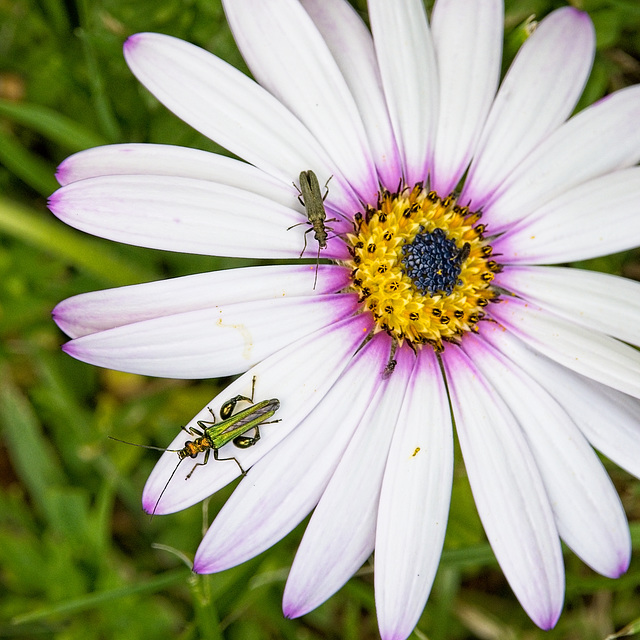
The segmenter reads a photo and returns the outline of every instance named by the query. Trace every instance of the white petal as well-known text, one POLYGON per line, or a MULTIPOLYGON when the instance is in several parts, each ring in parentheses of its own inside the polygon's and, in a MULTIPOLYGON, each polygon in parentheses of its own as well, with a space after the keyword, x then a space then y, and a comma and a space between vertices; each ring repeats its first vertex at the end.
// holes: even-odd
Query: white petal
POLYGON ((640 478, 640 401, 581 376, 543 356, 538 352, 527 347, 509 332, 491 323, 483 323, 480 334, 525 370, 560 403, 592 444, 606 456, 635 476, 640 478))
POLYGON ((434 49, 425 11, 422 0, 410 0, 400 3, 383 0, 370 0, 368 6, 373 37, 387 103, 396 138, 404 159, 405 182, 411 185, 425 180, 432 155, 438 108, 438 75, 434 49))
POLYGON ((330 51, 309 16, 297 0, 271 0, 267 4, 262 0, 233 0, 224 2, 225 13, 239 48, 255 79, 291 110, 307 127, 327 152, 335 164, 355 188, 363 201, 374 203, 378 187, 373 161, 361 118, 345 81, 330 51))
POLYGON ((502 262, 541 264, 581 260, 617 252, 637 246, 640 242, 640 167, 633 167, 597 178, 570 190, 540 208, 493 242, 494 253, 502 254, 502 262))
MULTIPOLYGON (((378 388, 377 396, 372 399, 315 510, 298 550, 286 584, 283 600, 283 610, 286 617, 298 617, 315 608, 339 589, 360 567, 373 551, 379 494, 389 445, 404 393, 413 365, 413 354, 406 348, 398 353, 397 365, 392 377, 386 384, 378 388)), ((376 377, 375 369, 367 374, 376 377)))
POLYGON ((500 75, 503 29, 503 4, 501 0, 482 2, 475 0, 440 0, 435 4, 431 19, 440 83, 440 104, 433 167, 430 176, 430 187, 444 197, 450 194, 455 188, 471 160, 497 88, 500 75))
MULTIPOLYGON (((62 186, 82 180, 105 176, 136 176, 140 175, 178 177, 210 182, 239 189, 245 192, 266 198, 289 209, 294 209, 300 213, 299 222, 308 220, 305 208, 301 201, 298 179, 286 183, 245 162, 199 150, 169 145, 132 143, 98 147, 79 152, 66 159, 58 168, 56 176, 62 186)), ((333 197, 325 199, 325 206, 330 217, 344 218, 343 213, 335 208, 333 197)), ((334 189, 327 187, 327 195, 334 189)), ((350 222, 347 229, 352 230, 350 222)))
POLYGON ((519 165, 485 206, 484 213, 494 233, 523 218, 567 190, 607 173, 637 164, 640 159, 640 127, 636 126, 640 119, 640 86, 633 86, 611 94, 577 114, 547 138, 519 165))
POLYGON ((389 189, 397 188, 399 177, 402 173, 401 159, 398 151, 385 100, 371 33, 351 5, 343 0, 300 0, 320 32, 340 69, 358 107, 366 131, 381 184, 389 189))
POLYGON ((587 14, 566 6, 555 11, 542 21, 522 47, 502 82, 479 143, 476 158, 472 163, 460 200, 464 204, 472 203, 472 208, 477 209, 483 206, 504 180, 527 155, 568 117, 577 103, 590 71, 595 49, 595 38, 593 26, 587 14))
POLYGON ((338 464, 354 430, 367 410, 369 403, 378 404, 373 398, 382 377, 368 374, 388 358, 390 342, 386 336, 382 339, 373 339, 355 356, 339 379, 310 414, 294 430, 251 469, 245 481, 241 482, 213 522, 196 553, 194 568, 198 573, 217 572, 244 562, 267 549, 298 525, 317 503, 338 464))
POLYGON ((567 319, 594 330, 602 332, 619 339, 640 346, 640 282, 608 274, 571 268, 527 266, 524 267, 509 267, 497 276, 495 283, 540 306, 567 319))
POLYGON ((316 296, 260 300, 224 305, 155 318, 81 337, 64 345, 63 350, 77 359, 102 367, 139 374, 177 378, 213 378, 240 373, 292 342, 317 330, 330 325, 352 314, 357 306, 357 295, 337 294, 320 298, 316 296))
POLYGON ((423 349, 420 354, 409 383, 393 437, 383 481, 376 533, 375 578, 376 609, 382 638, 405 638, 410 635, 424 609, 439 562, 447 523, 453 472, 453 433, 447 394, 437 358, 429 349, 423 349))
MULTIPOLYGON (((242 257, 281 258, 299 257, 307 225, 299 225, 302 216, 296 211, 248 191, 207 181, 179 177, 142 175, 138 176, 106 176, 84 180, 62 187, 51 196, 49 206, 53 213, 69 225, 86 232, 113 240, 146 247, 191 253, 242 257)), ((323 249, 323 257, 348 256, 341 238, 329 238, 327 249, 323 249)))
POLYGON ((143 33, 129 37, 124 46, 125 59, 131 70, 147 89, 180 118, 233 153, 288 184, 298 176, 301 170, 312 169, 324 180, 333 174, 331 198, 340 209, 358 207, 358 202, 348 184, 338 172, 318 142, 305 126, 272 95, 232 66, 200 48, 176 38, 159 34, 143 33))
MULTIPOLYGON (((74 338, 141 321, 192 311, 257 300, 292 298, 309 295, 312 290, 315 273, 315 265, 266 265, 262 266, 232 269, 196 274, 164 280, 80 294, 64 300, 55 307, 52 313, 54 320, 65 333, 74 338)), ((348 285, 349 270, 336 265, 319 265, 316 289, 312 291, 317 295, 336 292, 348 285)))
POLYGON ((628 525, 622 505, 613 485, 597 456, 577 427, 560 405, 537 383, 511 361, 474 336, 470 336, 463 345, 465 351, 499 393, 524 431, 547 491, 560 536, 575 553, 595 570, 610 577, 618 577, 628 566, 631 553, 631 544, 628 525))
POLYGON ((130 143, 109 145, 85 150, 66 158, 57 169, 56 176, 62 186, 80 180, 107 175, 141 175, 172 176, 206 180, 234 187, 260 195, 290 208, 296 208, 298 201, 298 194, 290 181, 286 183, 245 162, 224 156, 196 149, 169 145, 141 143, 130 143))
POLYGON ((640 479, 640 401, 620 392, 564 370, 570 379, 567 385, 574 385, 573 397, 581 402, 573 402, 571 408, 580 427, 593 446, 621 467, 640 479), (607 417, 606 421, 602 421, 602 416, 607 417), (584 389, 578 389, 582 385, 584 389))
MULTIPOLYGON (((221 450, 221 457, 235 456, 245 470, 251 467, 291 433, 326 395, 339 377, 367 333, 369 320, 364 315, 358 315, 293 343, 257 365, 235 381, 222 393, 212 400, 209 406, 217 412, 222 403, 237 394, 250 395, 252 377, 256 376, 255 401, 271 398, 280 399, 280 409, 274 417, 282 421, 262 428, 260 443, 246 449, 237 449, 230 444, 221 450)), ((197 470, 186 484, 181 480, 192 467, 190 460, 182 463, 182 468, 169 485, 155 511, 158 514, 172 513, 197 503, 222 488, 240 474, 238 467, 232 460, 219 463, 213 461, 197 470)), ((143 492, 143 506, 147 512, 152 513, 161 494, 176 466, 176 453, 166 452, 161 457, 148 479, 143 492)), ((206 406, 189 422, 186 428, 198 428, 198 421, 211 421, 211 414, 206 406)), ((192 437, 181 431, 168 448, 179 449, 192 437)), ((196 461, 202 462, 202 454, 196 461)))
POLYGON ((544 311, 530 304, 512 298, 503 300, 500 304, 493 305, 491 311, 492 316, 526 343, 553 360, 577 372, 601 383, 640 398, 640 352, 627 345, 601 333, 585 328, 544 311))
POLYGON ((512 589, 525 610, 534 622, 545 630, 554 626, 560 614, 564 592, 564 574, 561 548, 548 497, 528 444, 517 422, 503 401, 470 360, 456 347, 447 346, 442 357, 445 368, 459 441, 478 512, 496 557, 512 589))

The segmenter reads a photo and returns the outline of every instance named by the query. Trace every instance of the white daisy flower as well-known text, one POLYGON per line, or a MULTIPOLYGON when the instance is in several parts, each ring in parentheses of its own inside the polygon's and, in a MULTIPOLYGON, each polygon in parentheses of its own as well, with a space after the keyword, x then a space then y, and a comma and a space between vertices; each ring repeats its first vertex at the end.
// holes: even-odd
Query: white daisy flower
MULTIPOLYGON (((219 457, 238 460, 198 467, 187 482, 179 481, 194 465, 177 461, 175 453, 164 453, 145 487, 143 502, 148 512, 170 513, 198 502, 250 469, 209 529, 195 555, 195 572, 218 572, 255 556, 286 535, 313 510, 284 591, 284 614, 292 618, 307 613, 337 591, 374 551, 376 607, 382 639, 406 638, 414 628, 430 592, 443 545, 452 483, 454 422, 480 519, 506 578, 530 618, 544 630, 555 626, 563 604, 564 572, 560 539, 597 572, 614 578, 628 569, 630 535, 619 497, 591 445, 635 476, 640 476, 640 353, 632 345, 640 345, 640 284, 610 275, 549 266, 625 250, 640 244, 640 87, 622 89, 570 118, 589 75, 595 48, 593 27, 587 14, 567 6, 548 15, 524 44, 499 87, 503 13, 502 0, 437 0, 429 25, 421 0, 369 0, 371 33, 345 0, 226 0, 225 11, 239 47, 257 83, 206 51, 168 36, 147 33, 133 36, 125 44, 125 59, 140 81, 176 115, 247 162, 190 149, 142 143, 91 149, 68 158, 57 172, 62 188, 51 197, 51 211, 71 226, 109 239, 159 249, 223 256, 298 259, 309 227, 295 189, 301 171, 313 171, 328 187, 326 264, 313 264, 266 266, 215 272, 76 296, 55 307, 55 321, 73 339, 63 347, 72 356, 95 365, 142 374, 180 378, 205 378, 245 373, 209 405, 215 412, 235 394, 259 400, 278 399, 277 423, 260 425, 260 441, 244 449, 222 446, 219 457)), ((168 448, 180 449, 198 433, 182 431, 168 448)), ((206 406, 186 427, 214 420, 206 406)), ((309 233, 309 257, 319 249, 309 233)))

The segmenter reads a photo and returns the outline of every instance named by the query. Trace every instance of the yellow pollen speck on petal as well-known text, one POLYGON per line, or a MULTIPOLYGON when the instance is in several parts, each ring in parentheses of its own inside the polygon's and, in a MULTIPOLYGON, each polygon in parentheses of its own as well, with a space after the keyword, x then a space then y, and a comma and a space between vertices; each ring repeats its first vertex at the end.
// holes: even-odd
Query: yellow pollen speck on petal
POLYGON ((485 226, 479 223, 480 215, 458 205, 452 196, 442 199, 434 192, 427 192, 420 184, 393 194, 383 189, 379 195, 377 206, 355 216, 353 233, 346 234, 352 259, 344 262, 351 272, 351 289, 358 293, 362 311, 370 311, 375 321, 374 333, 384 331, 401 344, 406 340, 414 349, 429 344, 440 351, 443 341, 458 342, 465 332, 476 330, 477 324, 485 315, 483 309, 499 295, 490 285, 501 267, 492 257, 492 248, 484 239, 485 226))

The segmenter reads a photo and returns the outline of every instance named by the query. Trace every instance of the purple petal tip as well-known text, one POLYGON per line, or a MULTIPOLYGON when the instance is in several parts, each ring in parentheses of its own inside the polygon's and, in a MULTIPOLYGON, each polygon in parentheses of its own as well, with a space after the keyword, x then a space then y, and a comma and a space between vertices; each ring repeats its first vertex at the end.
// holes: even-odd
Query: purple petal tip
POLYGON ((58 327, 63 332, 72 339, 79 337, 76 325, 75 326, 73 315, 69 313, 68 305, 64 305, 64 301, 57 305, 51 312, 52 319, 58 327))
POLYGON ((142 502, 142 508, 146 514, 154 516, 159 514, 154 512, 155 506, 155 500, 151 500, 143 495, 142 502))
POLYGON ((145 33, 138 33, 132 35, 127 38, 123 44, 123 51, 125 56, 129 54, 133 53, 136 48, 141 42, 145 33))
POLYGON ((546 618, 539 621, 535 620, 534 621, 539 628, 545 631, 548 631, 554 628, 557 623, 560 616, 561 611, 556 612, 550 612, 546 618))
POLYGON ((68 355, 72 356, 73 357, 77 357, 78 349, 77 351, 76 345, 75 345, 73 340, 72 340, 65 343, 61 346, 61 350, 68 355))
POLYGON ((64 318, 69 307, 69 298, 61 301, 57 303, 54 307, 51 312, 53 318, 56 319, 64 318))
POLYGON ((307 611, 299 604, 283 602, 283 614, 285 618, 290 619, 294 619, 304 615, 307 611))
POLYGON ((194 573, 203 574, 207 574, 216 573, 218 570, 214 562, 212 562, 210 558, 206 559, 201 558, 196 555, 192 569, 194 573))
POLYGON ((60 190, 57 190, 49 196, 47 204, 49 209, 55 214, 53 215, 58 215, 57 212, 60 200, 60 190))
POLYGON ((283 616, 288 619, 294 619, 298 617, 292 609, 292 608, 283 605, 283 616))
POLYGON ((58 327, 59 328, 66 333, 64 329, 61 325, 61 323, 64 324, 64 320, 61 316, 60 312, 56 306, 51 312, 51 317, 54 322, 58 327))
POLYGON ((583 19, 581 20, 591 21, 591 19, 588 13, 575 7, 571 6, 567 7, 566 8, 567 12, 573 14, 578 18, 583 19))
POLYGON ((614 578, 618 578, 628 571, 630 561, 630 557, 626 556, 622 558, 616 572, 612 577, 614 578))
POLYGON ((67 178, 68 170, 66 167, 66 161, 63 161, 57 168, 55 173, 55 177, 57 181, 61 186, 67 183, 67 178))
POLYGON ((138 34, 133 34, 127 38, 123 44, 123 48, 125 51, 130 50, 134 47, 135 47, 136 43, 138 40, 138 34))

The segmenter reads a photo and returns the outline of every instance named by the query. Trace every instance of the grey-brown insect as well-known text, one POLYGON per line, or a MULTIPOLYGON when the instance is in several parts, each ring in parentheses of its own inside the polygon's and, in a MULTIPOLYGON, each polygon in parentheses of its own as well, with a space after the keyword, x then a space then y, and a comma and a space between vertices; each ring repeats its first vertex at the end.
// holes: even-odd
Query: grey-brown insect
POLYGON ((389 378, 393 373, 397 364, 397 360, 395 358, 395 354, 397 350, 398 346, 398 342, 395 340, 393 340, 391 347, 389 358, 387 364, 382 373, 382 379, 384 380, 389 378))
POLYGON ((318 244, 316 271, 314 282, 314 290, 316 285, 320 251, 327 247, 328 232, 334 231, 331 227, 325 226, 326 222, 336 221, 336 218, 327 220, 324 202, 328 194, 328 186, 331 176, 325 184, 326 192, 322 195, 317 176, 311 169, 300 173, 299 178, 300 188, 293 184, 299 192, 299 201, 305 208, 308 219, 308 223, 299 223, 288 228, 290 229, 301 224, 309 224, 310 228, 304 233, 304 247, 299 257, 302 257, 307 247, 307 234, 312 231, 314 232, 314 237, 318 244))

